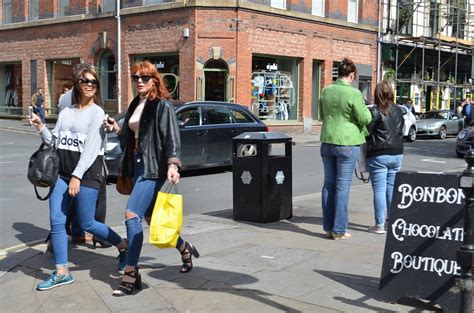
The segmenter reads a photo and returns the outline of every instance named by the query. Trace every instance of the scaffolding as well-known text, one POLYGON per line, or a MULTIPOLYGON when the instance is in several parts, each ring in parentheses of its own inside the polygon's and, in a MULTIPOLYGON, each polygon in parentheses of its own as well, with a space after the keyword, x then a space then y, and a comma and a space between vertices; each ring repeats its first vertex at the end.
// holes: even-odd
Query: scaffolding
MULTIPOLYGON (((386 72, 390 72, 395 86, 395 90, 403 84, 410 84, 410 100, 419 107, 419 111, 447 108, 454 108, 460 99, 473 92, 473 77, 474 67, 473 63, 474 41, 474 0, 383 0, 383 38, 379 38, 383 44, 389 44, 395 47, 395 61, 393 67, 386 72), (458 77, 459 61, 460 56, 466 61, 470 56, 471 69, 464 69, 465 77, 458 77), (399 71, 408 62, 413 63, 413 71, 409 78, 403 77, 399 71), (427 56, 437 55, 436 63, 430 67, 427 63, 427 56), (443 73, 447 65, 454 65, 454 75, 443 73), (419 99, 414 99, 411 86, 416 86, 419 94, 419 99), (440 94, 442 89, 448 94, 448 98, 441 99, 440 94), (426 94, 430 92, 428 105, 426 94), (421 52, 421 63, 417 57, 421 52), (450 98, 452 93, 455 99, 450 98), (461 95, 457 96, 460 89, 461 95), (427 71, 428 67, 432 71, 427 71)), ((394 97, 400 101, 400 97, 394 97)))

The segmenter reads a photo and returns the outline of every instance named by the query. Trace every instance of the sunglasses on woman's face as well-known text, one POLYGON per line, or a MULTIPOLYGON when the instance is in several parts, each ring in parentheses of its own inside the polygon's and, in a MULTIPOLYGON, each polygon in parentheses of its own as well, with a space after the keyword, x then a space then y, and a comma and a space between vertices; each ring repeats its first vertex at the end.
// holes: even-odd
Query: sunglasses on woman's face
POLYGON ((148 83, 151 78, 151 76, 147 75, 140 76, 138 75, 131 75, 132 80, 136 83, 141 79, 142 82, 146 84, 147 83, 148 83))
POLYGON ((90 85, 96 86, 98 85, 98 81, 94 79, 90 80, 88 79, 82 78, 78 80, 81 85, 87 85, 92 84, 90 85))

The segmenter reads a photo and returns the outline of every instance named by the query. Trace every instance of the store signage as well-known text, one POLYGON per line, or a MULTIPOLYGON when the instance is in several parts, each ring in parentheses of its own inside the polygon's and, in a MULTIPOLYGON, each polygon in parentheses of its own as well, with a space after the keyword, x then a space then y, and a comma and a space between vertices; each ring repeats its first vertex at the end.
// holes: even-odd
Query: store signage
POLYGON ((278 70, 278 64, 274 63, 272 64, 268 63, 270 64, 267 64, 266 69, 271 71, 272 70, 276 70, 274 71, 278 70))
POLYGON ((159 69, 163 69, 165 66, 164 62, 160 61, 157 63, 155 63, 156 68, 159 69))
POLYGON ((461 246, 463 239, 463 211, 464 195, 459 186, 459 174, 435 174, 408 172, 399 172, 396 177, 393 198, 391 207, 379 289, 381 298, 390 302, 395 302, 403 297, 408 297, 424 299, 440 304, 445 312, 459 312, 460 294, 455 282, 461 270, 456 261, 456 252, 461 246))

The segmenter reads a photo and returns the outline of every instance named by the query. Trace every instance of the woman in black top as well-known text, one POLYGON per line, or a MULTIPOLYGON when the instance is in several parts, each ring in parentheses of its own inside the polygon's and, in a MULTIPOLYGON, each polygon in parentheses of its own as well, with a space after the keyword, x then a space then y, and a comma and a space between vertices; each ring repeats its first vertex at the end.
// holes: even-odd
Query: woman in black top
POLYGON ((404 119, 402 110, 393 103, 393 90, 389 82, 383 81, 378 83, 375 89, 375 100, 376 106, 371 108, 372 122, 367 126, 369 134, 366 138, 367 146, 367 160, 374 194, 375 226, 369 227, 368 231, 377 234, 384 234, 387 214, 391 204, 396 173, 400 171, 403 157, 403 133, 404 119))
MULTIPOLYGON (((113 292, 113 296, 123 296, 132 293, 134 289, 141 289, 141 278, 137 267, 143 241, 142 219, 150 215, 158 192, 166 180, 174 184, 179 182, 180 175, 178 170, 181 165, 181 155, 180 134, 173 106, 169 100, 170 96, 155 66, 147 61, 135 63, 131 70, 132 78, 138 93, 129 106, 122 128, 112 119, 104 122, 104 126, 110 131, 114 130, 120 137, 122 148, 124 152, 120 168, 121 175, 132 177, 134 185, 128 201, 125 213, 125 224, 127 228, 128 246, 127 261, 122 282, 118 289, 113 292)), ((193 268, 192 257, 200 257, 195 247, 179 237, 176 246, 182 257, 181 273, 189 272, 193 268)))

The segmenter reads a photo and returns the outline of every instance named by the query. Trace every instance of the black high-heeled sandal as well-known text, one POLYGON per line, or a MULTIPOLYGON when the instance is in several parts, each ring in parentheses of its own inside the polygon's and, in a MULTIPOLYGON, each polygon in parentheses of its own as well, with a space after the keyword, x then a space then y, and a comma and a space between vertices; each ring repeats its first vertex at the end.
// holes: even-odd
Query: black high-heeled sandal
POLYGON ((123 276, 127 276, 136 279, 132 282, 126 282, 122 280, 122 281, 118 288, 114 291, 112 295, 118 297, 122 296, 129 295, 135 290, 140 290, 142 289, 142 285, 141 276, 138 270, 138 267, 135 267, 134 270, 130 271, 125 271, 123 276))
POLYGON ((113 246, 113 245, 103 240, 99 239, 94 236, 93 236, 92 240, 93 244, 93 250, 94 248, 95 250, 98 243, 101 248, 108 248, 113 246))
POLYGON ((191 271, 193 267, 192 259, 193 255, 195 258, 199 258, 200 256, 199 252, 197 250, 194 246, 187 242, 185 242, 185 247, 182 252, 181 250, 180 252, 182 257, 182 261, 183 263, 179 271, 181 273, 186 273, 191 271))

